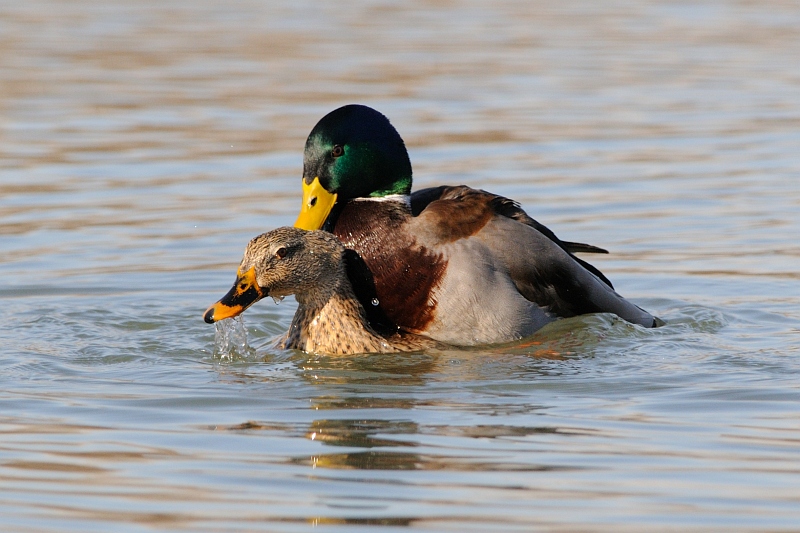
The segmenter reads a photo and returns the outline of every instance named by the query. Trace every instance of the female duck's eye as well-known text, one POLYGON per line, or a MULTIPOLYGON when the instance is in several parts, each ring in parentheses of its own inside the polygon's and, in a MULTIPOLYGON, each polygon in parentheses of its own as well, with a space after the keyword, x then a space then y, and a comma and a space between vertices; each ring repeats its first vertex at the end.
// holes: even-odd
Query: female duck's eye
POLYGON ((340 145, 335 145, 332 150, 331 155, 335 158, 337 158, 343 155, 344 151, 343 147, 340 145))
POLYGON ((287 251, 285 247, 280 247, 276 252, 276 256, 278 259, 282 259, 287 255, 287 251))

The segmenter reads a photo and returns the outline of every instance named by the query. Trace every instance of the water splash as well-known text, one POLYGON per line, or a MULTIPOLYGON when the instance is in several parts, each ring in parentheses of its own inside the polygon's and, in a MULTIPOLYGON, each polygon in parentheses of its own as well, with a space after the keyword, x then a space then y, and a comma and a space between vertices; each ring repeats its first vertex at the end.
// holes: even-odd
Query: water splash
POLYGON ((242 315, 236 317, 219 321, 215 323, 214 356, 219 358, 220 360, 229 362, 241 358, 246 358, 255 355, 255 349, 249 346, 247 339, 247 332, 242 315))

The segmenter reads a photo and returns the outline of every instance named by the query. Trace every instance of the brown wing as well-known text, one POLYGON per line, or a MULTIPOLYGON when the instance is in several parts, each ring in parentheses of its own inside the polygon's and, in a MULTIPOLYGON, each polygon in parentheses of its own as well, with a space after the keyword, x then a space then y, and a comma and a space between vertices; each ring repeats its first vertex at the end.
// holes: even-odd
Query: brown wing
MULTIPOLYGON (((469 280, 468 287, 461 285, 452 289, 463 293, 476 301, 485 294, 491 295, 483 304, 490 305, 498 299, 509 303, 518 295, 561 318, 596 312, 611 312, 631 322, 648 327, 656 325, 654 317, 618 294, 595 269, 588 268, 556 241, 529 224, 521 224, 515 217, 503 215, 503 210, 518 209, 511 201, 493 194, 464 187, 455 187, 443 191, 438 200, 432 201, 409 225, 409 230, 416 236, 419 243, 429 248, 442 250, 448 264, 447 279, 469 280), (498 280, 499 273, 511 282, 516 290, 509 293, 498 280)), ((457 307, 441 299, 439 307, 443 314, 452 314, 457 307)), ((504 321, 514 320, 510 314, 504 321)), ((505 313, 501 308, 494 313, 505 313)))
MULTIPOLYGON (((575 253, 601 253, 608 254, 607 250, 591 245, 560 240, 550 229, 530 217, 520 206, 516 201, 486 191, 473 189, 467 186, 441 186, 422 189, 411 194, 411 206, 413 215, 417 216, 436 200, 454 200, 458 202, 468 202, 478 194, 481 198, 480 202, 489 203, 494 213, 517 221, 533 228, 548 238, 569 254, 580 264, 613 289, 613 284, 604 275, 601 271, 589 263, 573 255, 575 253)), ((469 227, 464 229, 469 232, 469 227)), ((467 207, 466 203, 462 206, 467 207)))

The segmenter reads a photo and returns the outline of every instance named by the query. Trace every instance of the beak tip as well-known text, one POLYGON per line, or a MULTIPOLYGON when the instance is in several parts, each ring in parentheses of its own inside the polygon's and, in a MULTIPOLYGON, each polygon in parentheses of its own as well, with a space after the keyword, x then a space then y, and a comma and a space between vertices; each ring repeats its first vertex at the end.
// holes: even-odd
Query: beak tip
POLYGON ((215 308, 211 307, 204 313, 203 318, 205 322, 209 324, 213 324, 215 322, 214 315, 214 309, 215 308))

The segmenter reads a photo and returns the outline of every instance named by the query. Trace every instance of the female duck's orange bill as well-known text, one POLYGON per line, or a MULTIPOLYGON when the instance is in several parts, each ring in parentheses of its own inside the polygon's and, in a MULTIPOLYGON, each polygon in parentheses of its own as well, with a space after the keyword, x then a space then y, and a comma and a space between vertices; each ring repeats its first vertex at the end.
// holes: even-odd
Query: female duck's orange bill
POLYGON ((236 282, 227 294, 217 302, 207 309, 203 316, 206 323, 213 323, 220 320, 237 316, 251 305, 267 295, 268 291, 263 291, 256 282, 255 273, 255 268, 251 267, 247 272, 238 272, 236 282))

